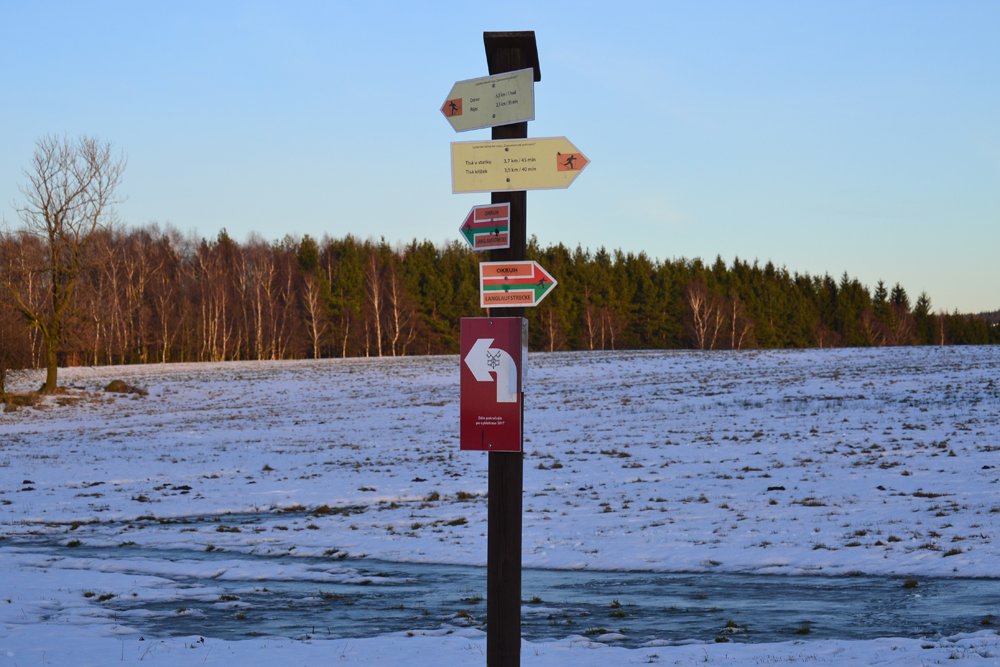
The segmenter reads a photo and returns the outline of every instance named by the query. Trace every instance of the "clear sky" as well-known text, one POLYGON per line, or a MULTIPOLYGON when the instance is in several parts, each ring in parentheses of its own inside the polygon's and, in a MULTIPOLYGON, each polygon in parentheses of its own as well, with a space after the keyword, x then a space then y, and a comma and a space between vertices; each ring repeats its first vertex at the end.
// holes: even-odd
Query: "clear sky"
POLYGON ((483 31, 535 30, 543 79, 535 85, 536 113, 529 136, 566 136, 593 161, 568 190, 530 192, 527 227, 541 242, 646 252, 654 258, 755 259, 815 275, 848 273, 867 284, 900 282, 914 298, 926 290, 935 309, 969 312, 1000 309, 1000 2, 993 0, 698 1, 310 2, 0 0, 0 219, 15 229, 24 175, 38 137, 91 135, 110 141, 128 156, 119 215, 130 225, 158 222, 211 238, 223 227, 239 240, 254 232, 269 240, 297 234, 452 241, 467 210, 490 196, 451 193, 449 142, 490 138, 489 129, 456 134, 438 110, 454 81, 487 75, 483 31))

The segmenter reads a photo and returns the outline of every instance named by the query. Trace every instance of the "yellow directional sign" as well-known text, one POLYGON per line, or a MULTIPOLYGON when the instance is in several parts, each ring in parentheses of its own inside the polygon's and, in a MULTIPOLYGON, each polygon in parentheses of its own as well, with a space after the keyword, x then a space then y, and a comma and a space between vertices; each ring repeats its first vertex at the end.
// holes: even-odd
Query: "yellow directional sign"
POLYGON ((451 147, 453 193, 510 191, 567 188, 581 171, 589 164, 589 160, 565 137, 469 142, 452 142, 451 147))
POLYGON ((456 82, 449 93, 441 111, 457 132, 534 120, 533 67, 521 70, 456 82))

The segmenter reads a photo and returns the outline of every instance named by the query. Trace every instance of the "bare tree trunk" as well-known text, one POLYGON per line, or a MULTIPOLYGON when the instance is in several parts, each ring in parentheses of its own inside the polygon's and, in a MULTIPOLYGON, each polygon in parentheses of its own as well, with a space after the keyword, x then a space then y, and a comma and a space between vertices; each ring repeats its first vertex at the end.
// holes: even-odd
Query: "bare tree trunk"
POLYGON ((602 351, 606 349, 605 343, 605 339, 607 320, 607 314, 606 309, 603 309, 601 313, 600 324, 600 333, 601 349, 602 351))
POLYGON ((556 347, 557 327, 553 309, 549 307, 547 315, 547 322, 548 348, 550 352, 554 352, 556 347))
POLYGON ((400 298, 397 275, 394 267, 390 267, 389 280, 389 291, 391 314, 391 322, 390 347, 392 356, 397 356, 397 345, 401 332, 400 298))
POLYGON ((343 328, 343 333, 341 351, 341 358, 347 358, 347 352, 351 321, 349 315, 342 318, 344 323, 343 328))
POLYGON ((736 329, 737 325, 737 307, 738 299, 737 297, 733 297, 730 302, 731 307, 730 312, 730 334, 731 332, 730 341, 730 349, 737 349, 736 329))
POLYGON ((593 317, 592 306, 588 305, 585 311, 586 330, 587 332, 588 350, 593 351, 594 349, 594 341, 595 335, 593 317))
POLYGON ((742 349, 743 344, 746 337, 750 329, 750 325, 747 323, 745 323, 737 340, 737 349, 742 349))
POLYGON ((713 302, 710 311, 712 327, 712 334, 709 346, 709 349, 715 349, 719 333, 725 323, 725 314, 721 306, 717 302, 713 302))
POLYGON ((416 316, 412 308, 405 307, 405 296, 399 281, 395 266, 391 266, 389 270, 389 305, 391 313, 390 322, 390 344, 392 356, 396 356, 397 352, 405 357, 405 349, 415 335, 414 323, 416 316), (399 340, 404 329, 408 330, 407 336, 400 347, 399 340))
POLYGON ((292 317, 292 308, 294 301, 294 275, 287 263, 284 267, 284 288, 277 294, 277 301, 272 303, 271 311, 276 312, 276 316, 272 316, 272 360, 284 359, 287 355, 290 344, 289 328, 292 317))
POLYGON ((327 325, 323 317, 320 282, 313 274, 307 274, 304 278, 303 303, 306 316, 306 323, 309 333, 313 359, 320 359, 321 338, 325 335, 327 325))
MULTIPOLYGON (((378 266, 376 254, 373 250, 369 257, 369 263, 366 269, 366 280, 368 284, 368 299, 372 309, 372 322, 376 343, 377 353, 379 357, 383 356, 382 337, 382 289, 380 272, 378 266)), ((368 344, 366 339, 366 356, 369 356, 368 344)), ((366 323, 366 333, 368 328, 366 323)))
MULTIPOLYGON (((607 321, 607 330, 611 348, 612 351, 616 350, 616 338, 619 328, 619 324, 617 320, 609 310, 605 308, 602 314, 602 322, 607 321)), ((602 335, 602 349, 604 349, 603 342, 603 332, 602 335)))
POLYGON ((412 317, 409 320, 409 327, 407 335, 403 343, 401 351, 401 355, 406 356, 406 351, 409 345, 413 343, 416 338, 416 330, 413 324, 412 317))
POLYGON ((706 342, 708 325, 707 308, 707 295, 703 285, 692 283, 688 288, 686 292, 686 298, 690 308, 692 317, 692 329, 697 348, 703 350, 706 348, 706 342))

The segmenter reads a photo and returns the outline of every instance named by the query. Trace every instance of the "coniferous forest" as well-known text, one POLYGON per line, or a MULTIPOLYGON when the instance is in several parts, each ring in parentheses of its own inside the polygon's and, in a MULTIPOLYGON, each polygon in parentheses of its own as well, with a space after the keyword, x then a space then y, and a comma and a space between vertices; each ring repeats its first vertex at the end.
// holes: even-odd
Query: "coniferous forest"
MULTIPOLYGON (((211 241, 155 226, 97 231, 82 257, 70 307, 62 318, 60 365, 71 365, 437 354, 458 352, 459 318, 484 315, 478 304, 478 261, 484 259, 457 241, 444 246, 415 241, 404 245, 354 238, 287 237, 276 243, 253 237, 241 244, 223 232, 211 241)), ((912 296, 898 283, 868 286, 849 276, 811 276, 757 261, 657 260, 646 255, 560 245, 541 247, 533 239, 527 252, 559 280, 559 286, 528 314, 531 350, 699 349, 712 350, 854 346, 983 344, 1000 342, 997 314, 973 315, 937 312, 927 294, 912 296)), ((0 366, 9 369, 44 366, 44 339, 16 307, 18 298, 44 312, 50 299, 52 274, 32 268, 46 265, 46 246, 38 237, 23 233, 3 236, 0 271, 8 289, 0 290, 0 366)))

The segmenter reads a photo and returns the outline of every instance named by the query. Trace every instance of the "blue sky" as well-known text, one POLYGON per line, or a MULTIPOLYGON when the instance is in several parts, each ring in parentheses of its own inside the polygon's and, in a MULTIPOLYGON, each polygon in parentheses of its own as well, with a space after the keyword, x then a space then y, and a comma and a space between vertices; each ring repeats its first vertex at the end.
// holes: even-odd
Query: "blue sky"
POLYGON ((816 275, 849 273, 871 286, 879 279, 904 285, 913 299, 926 290, 935 309, 977 311, 1000 307, 1000 1, 771 2, 350 2, 61 2, 0 0, 0 219, 15 229, 21 185, 38 137, 93 135, 110 141, 129 157, 119 213, 128 225, 156 222, 212 238, 224 227, 239 240, 254 232, 269 240, 301 234, 450 241, 470 206, 488 202, 488 195, 450 193, 449 142, 490 138, 489 129, 456 134, 438 110, 454 81, 486 75, 483 31, 535 30, 542 74, 530 136, 567 136, 593 161, 568 190, 530 192, 527 225, 540 242, 646 252, 654 258, 757 259, 816 275))

